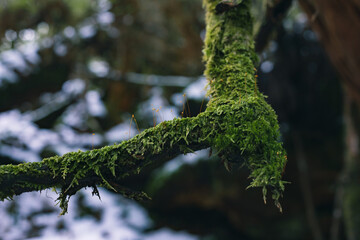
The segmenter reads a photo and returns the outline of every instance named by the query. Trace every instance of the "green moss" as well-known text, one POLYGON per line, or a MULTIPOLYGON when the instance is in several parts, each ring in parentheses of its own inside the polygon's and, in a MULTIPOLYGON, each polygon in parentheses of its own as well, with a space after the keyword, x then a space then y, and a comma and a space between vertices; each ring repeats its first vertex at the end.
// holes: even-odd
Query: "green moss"
POLYGON ((250 12, 251 0, 245 0, 238 6, 222 14, 215 14, 215 6, 222 1, 204 0, 204 4, 207 10, 206 18, 207 24, 207 34, 205 42, 204 57, 206 64, 206 74, 210 88, 208 94, 211 98, 207 110, 219 116, 215 138, 212 139, 212 143, 219 151, 227 168, 231 162, 239 162, 244 161, 245 165, 251 170, 252 181, 249 187, 263 187, 264 201, 266 201, 267 186, 272 189, 272 196, 277 206, 281 209, 278 201, 284 189, 284 183, 281 179, 286 160, 286 153, 279 141, 280 135, 277 117, 274 111, 266 102, 263 95, 258 91, 256 83, 256 67, 258 60, 254 48, 252 18, 250 12))
POLYGON ((143 198, 145 194, 132 192, 118 185, 119 180, 129 175, 138 174, 142 167, 158 159, 170 159, 179 154, 192 152, 209 146, 208 139, 213 131, 205 129, 206 121, 203 116, 193 118, 175 119, 172 121, 165 121, 154 128, 148 129, 131 139, 116 145, 103 147, 104 148, 83 152, 81 151, 68 153, 62 156, 58 156, 47 158, 38 163, 28 163, 17 165, 6 165, 0 167, 0 199, 3 200, 26 191, 41 190, 52 187, 56 187, 61 188, 59 199, 61 207, 65 213, 67 209, 67 204, 71 195, 75 194, 80 188, 89 186, 93 187, 100 185, 133 198, 143 198))
POLYGON ((89 186, 94 188, 94 194, 97 194, 96 185, 101 185, 130 197, 138 199, 144 197, 144 193, 134 193, 118 185, 119 180, 129 175, 138 174, 142 167, 160 159, 165 160, 171 159, 179 154, 192 152, 212 146, 216 148, 224 163, 227 168, 234 162, 246 165, 251 171, 250 176, 252 180, 249 187, 262 187, 265 201, 267 188, 271 188, 276 205, 280 208, 279 199, 284 189, 284 183, 281 179, 286 160, 285 152, 279 140, 279 129, 275 112, 266 102, 263 95, 258 91, 256 86, 255 67, 258 59, 254 51, 254 43, 252 39, 252 19, 250 13, 250 0, 245 0, 237 7, 220 15, 215 14, 215 7, 221 1, 209 0, 204 2, 207 12, 207 33, 204 51, 204 59, 206 63, 206 69, 205 73, 209 81, 210 89, 208 94, 211 98, 206 111, 192 118, 175 119, 171 121, 166 121, 153 128, 148 129, 131 139, 115 145, 84 152, 80 151, 45 159, 39 163, 28 163, 15 166, 11 165, 0 166, 0 200, 28 191, 37 191, 52 187, 61 188, 59 199, 61 208, 65 214, 70 196, 76 193, 80 188, 89 186))

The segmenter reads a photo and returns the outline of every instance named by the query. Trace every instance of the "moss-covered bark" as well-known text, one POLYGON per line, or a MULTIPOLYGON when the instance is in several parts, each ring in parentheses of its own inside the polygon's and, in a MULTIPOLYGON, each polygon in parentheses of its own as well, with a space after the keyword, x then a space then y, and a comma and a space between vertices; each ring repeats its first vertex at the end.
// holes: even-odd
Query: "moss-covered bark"
MULTIPOLYGON (((227 167, 234 162, 246 165, 251 171, 250 176, 252 180, 249 187, 262 187, 265 201, 268 187, 272 192, 272 197, 280 209, 279 199, 284 189, 284 183, 281 179, 286 160, 286 156, 279 139, 279 129, 275 112, 266 102, 263 95, 258 91, 256 84, 256 71, 257 57, 254 50, 252 19, 250 12, 251 0, 244 0, 238 5, 220 14, 216 13, 216 6, 222 1, 216 0, 204 0, 206 11, 207 33, 204 51, 204 59, 206 63, 206 69, 205 73, 210 85, 209 94, 211 98, 206 111, 193 118, 177 119, 164 122, 154 128, 149 129, 129 140, 113 146, 108 146, 101 149, 84 152, 74 152, 59 156, 45 159, 39 163, 28 163, 14 166, 8 165, 0 166, 0 200, 28 191, 40 190, 52 187, 58 187, 62 189, 59 198, 61 202, 60 206, 66 211, 68 198, 81 188, 88 186, 94 187, 98 184, 125 194, 130 193, 117 186, 122 178, 139 172, 142 167, 160 159, 170 159, 179 154, 186 153, 209 147, 215 148, 227 167)), ((140 193, 128 197, 142 197, 140 193)))
POLYGON ((263 95, 258 91, 256 83, 256 71, 255 66, 258 60, 254 50, 253 31, 253 20, 250 13, 251 1, 243 1, 238 5, 221 14, 217 14, 216 10, 220 1, 206 0, 204 4, 206 9, 207 34, 205 42, 204 57, 206 64, 206 69, 205 73, 209 81, 210 88, 209 95, 212 97, 208 107, 210 111, 217 109, 221 106, 226 109, 222 122, 222 129, 218 133, 213 143, 220 152, 225 151, 225 161, 237 161, 244 159, 251 172, 250 177, 253 177, 250 187, 263 187, 264 201, 266 201, 267 186, 272 186, 272 196, 277 206, 281 209, 278 200, 284 188, 283 182, 281 180, 282 171, 286 161, 286 155, 279 141, 279 129, 276 114, 266 102, 263 95))
MULTIPOLYGON (((47 158, 40 162, 36 163, 28 163, 17 165, 6 165, 0 166, 0 200, 29 191, 37 191, 53 187, 61 188, 61 193, 59 198, 61 207, 66 211, 68 199, 80 189, 87 186, 94 187, 99 184, 108 188, 124 194, 132 198, 142 198, 143 194, 132 193, 125 190, 118 185, 119 181, 126 176, 139 173, 142 167, 156 160, 169 160, 182 153, 188 153, 211 146, 208 139, 214 135, 215 131, 206 126, 210 120, 208 114, 202 114, 202 116, 192 118, 176 119, 172 121, 163 122, 154 128, 148 129, 131 139, 120 144, 84 152, 81 151, 68 153, 62 156, 58 156, 47 158)), ((213 122, 219 121, 214 119, 213 122)))

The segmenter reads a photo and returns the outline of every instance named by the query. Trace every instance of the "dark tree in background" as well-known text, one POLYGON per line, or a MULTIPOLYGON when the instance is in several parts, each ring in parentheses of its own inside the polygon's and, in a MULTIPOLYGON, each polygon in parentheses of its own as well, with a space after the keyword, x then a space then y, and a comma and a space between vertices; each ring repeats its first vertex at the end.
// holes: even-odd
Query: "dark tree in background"
MULTIPOLYGON (((133 189, 143 190, 145 185, 152 200, 142 204, 150 214, 153 224, 139 231, 151 232, 163 227, 190 232, 199 239, 359 239, 360 214, 359 165, 359 69, 359 4, 355 1, 298 1, 307 18, 294 1, 275 0, 267 2, 265 15, 257 36, 257 49, 262 61, 259 68, 260 90, 269 96, 268 100, 277 111, 289 160, 284 176, 289 182, 283 201, 284 213, 280 215, 272 205, 263 205, 261 194, 258 190, 244 190, 248 184, 246 169, 234 170, 230 174, 223 169, 217 156, 208 157, 208 153, 198 153, 200 160, 187 165, 180 159, 147 167, 139 176, 128 178, 123 184, 133 189)), ((153 126, 154 118, 159 123, 162 116, 155 111, 177 115, 181 115, 187 85, 198 81, 204 70, 201 51, 204 32, 204 19, 201 1, 188 0, 166 1, 123 0, 119 1, 4 1, 0 3, 1 63, 0 107, 1 111, 0 164, 17 164, 25 159, 31 161, 71 151, 96 148, 126 139, 138 132, 134 121, 129 125, 133 113, 141 130, 153 126)), ((20 238, 43 235, 46 226, 35 221, 37 216, 58 214, 57 209, 49 206, 23 214, 16 201, 4 210, 10 219, 26 219, 31 225, 20 238)), ((78 207, 75 218, 93 218, 100 222, 105 218, 105 211, 86 202, 82 194, 74 201, 78 207)), ((200 97, 188 95, 189 113, 196 115, 202 107, 204 93, 202 86, 197 88, 200 97)), ((65 231, 72 227, 60 218, 56 231, 65 231)), ((11 239, 8 228, 2 227, 4 239, 11 239)), ((255 10, 259 10, 265 1, 258 1, 255 10)), ((112 237, 104 234, 103 239, 112 237)))
POLYGON ((323 1, 319 0, 313 2, 304 0, 299 2, 311 20, 311 25, 317 33, 333 64, 337 70, 343 83, 344 89, 344 107, 345 141, 344 164, 342 173, 340 179, 340 185, 337 190, 337 201, 340 201, 338 208, 342 207, 345 221, 347 235, 349 239, 358 239, 360 236, 360 229, 357 227, 360 223, 360 209, 359 205, 360 195, 359 181, 360 167, 359 139, 360 135, 359 121, 360 97, 360 79, 359 74, 360 56, 359 58, 360 48, 359 44, 360 38, 360 14, 359 16, 360 5, 360 1, 349 1, 344 4, 336 1, 323 1))

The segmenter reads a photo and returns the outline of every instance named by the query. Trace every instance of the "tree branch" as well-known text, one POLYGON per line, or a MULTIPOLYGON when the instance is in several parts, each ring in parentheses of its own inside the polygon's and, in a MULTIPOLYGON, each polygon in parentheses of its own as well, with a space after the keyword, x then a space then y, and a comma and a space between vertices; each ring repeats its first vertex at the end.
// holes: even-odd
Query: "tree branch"
POLYGON ((249 187, 262 187, 265 201, 268 187, 272 192, 272 198, 280 209, 279 199, 284 189, 284 183, 281 179, 286 160, 286 154, 279 140, 280 136, 276 115, 274 111, 266 102, 264 97, 258 90, 256 84, 256 70, 254 66, 257 62, 252 35, 252 19, 250 13, 251 0, 245 0, 240 4, 221 14, 216 14, 216 5, 221 1, 205 0, 207 27, 207 36, 205 41, 204 58, 207 63, 205 73, 209 81, 211 98, 206 111, 193 118, 185 118, 166 121, 153 128, 148 129, 131 139, 116 145, 85 152, 73 152, 66 154, 61 157, 57 156, 45 159, 38 163, 27 163, 14 166, 8 165, 0 166, 0 199, 10 198, 14 195, 29 191, 37 191, 52 187, 60 187, 61 191, 59 198, 61 206, 66 213, 68 198, 82 187, 101 185, 132 197, 144 197, 136 193, 132 194, 118 186, 121 179, 127 176, 139 173, 142 167, 155 161, 171 159, 181 153, 187 153, 209 147, 215 147, 226 166, 237 162, 245 165, 251 170, 250 177, 252 181, 249 187))
POLYGON ((65 207, 67 197, 72 196, 79 188, 100 184, 116 191, 116 188, 109 183, 116 182, 128 175, 137 174, 142 167, 158 159, 169 160, 182 153, 186 153, 209 147, 208 137, 212 131, 204 126, 203 115, 192 119, 187 118, 164 122, 153 128, 146 130, 133 138, 120 144, 84 152, 81 151, 68 153, 60 157, 58 156, 47 158, 40 162, 32 163, 26 163, 18 165, 6 165, 0 166, 0 199, 10 198, 14 195, 18 195, 24 192, 37 191, 53 187, 57 187, 62 189, 60 197, 61 205, 65 207))

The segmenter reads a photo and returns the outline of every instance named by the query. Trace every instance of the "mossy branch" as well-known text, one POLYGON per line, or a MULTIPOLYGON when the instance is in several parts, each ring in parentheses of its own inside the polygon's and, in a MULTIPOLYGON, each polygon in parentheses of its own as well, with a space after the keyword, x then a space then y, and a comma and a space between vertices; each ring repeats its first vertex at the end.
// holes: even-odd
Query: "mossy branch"
POLYGON ((0 199, 10 198, 14 195, 29 191, 37 191, 52 187, 61 188, 60 199, 60 206, 66 211, 69 197, 82 187, 91 186, 97 194, 96 185, 101 185, 134 198, 140 198, 145 196, 138 193, 132 193, 119 186, 119 181, 126 176, 138 173, 142 167, 155 161, 171 159, 180 153, 187 153, 209 147, 215 147, 227 168, 233 163, 240 163, 245 165, 251 170, 250 177, 252 181, 249 187, 262 187, 265 201, 268 188, 272 191, 272 198, 280 209, 279 199, 284 189, 284 183, 281 179, 286 160, 286 154, 279 140, 280 136, 276 113, 266 102, 265 98, 258 90, 256 84, 256 71, 255 66, 258 60, 254 50, 254 44, 252 30, 252 19, 250 13, 251 0, 245 0, 221 13, 216 13, 216 6, 222 1, 218 0, 204 0, 204 5, 206 9, 207 34, 205 42, 204 57, 206 64, 205 74, 208 80, 210 87, 208 94, 211 98, 206 111, 195 117, 179 119, 163 122, 154 128, 148 129, 131 139, 119 144, 85 152, 74 152, 59 156, 44 159, 42 162, 0 166, 0 199))
MULTIPOLYGON (((59 198, 61 207, 66 208, 66 204, 69 196, 75 194, 77 190, 88 186, 93 187, 99 184, 113 190, 118 191, 117 182, 128 175, 138 174, 142 167, 157 160, 169 160, 182 153, 188 153, 211 146, 208 140, 213 131, 205 127, 204 113, 203 116, 192 118, 175 119, 171 121, 166 121, 153 128, 148 129, 131 139, 116 145, 103 147, 104 148, 83 152, 81 151, 68 153, 62 156, 57 156, 44 159, 40 162, 19 164, 20 165, 6 165, 0 166, 0 200, 31 191, 38 191, 52 187, 61 188, 61 193, 59 198)), ((138 197, 137 193, 132 197, 138 197)))

